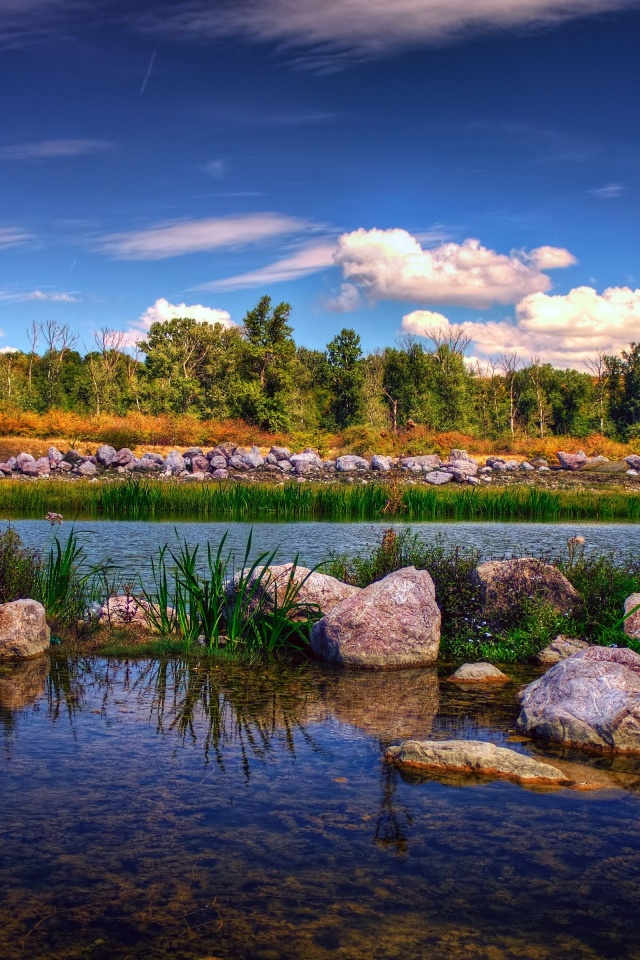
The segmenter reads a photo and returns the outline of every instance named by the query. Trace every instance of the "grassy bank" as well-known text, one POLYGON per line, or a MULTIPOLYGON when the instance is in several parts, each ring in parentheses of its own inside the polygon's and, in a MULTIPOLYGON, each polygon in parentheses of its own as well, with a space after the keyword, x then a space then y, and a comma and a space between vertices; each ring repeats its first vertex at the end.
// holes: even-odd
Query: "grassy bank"
POLYGON ((41 517, 51 510, 68 516, 113 519, 191 518, 205 520, 332 520, 341 521, 391 518, 410 521, 450 520, 539 521, 585 520, 640 521, 640 493, 624 491, 551 491, 533 487, 483 488, 454 485, 438 488, 419 486, 394 486, 383 483, 322 485, 318 484, 182 483, 128 479, 96 482, 53 480, 42 482, 7 481, 0 483, 0 513, 6 517, 41 517))

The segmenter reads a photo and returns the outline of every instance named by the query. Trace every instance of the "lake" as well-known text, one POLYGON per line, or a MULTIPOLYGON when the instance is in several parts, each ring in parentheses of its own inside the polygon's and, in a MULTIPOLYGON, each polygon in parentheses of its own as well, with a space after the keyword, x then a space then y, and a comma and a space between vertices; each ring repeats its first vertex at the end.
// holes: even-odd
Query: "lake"
MULTIPOLYGON (((329 960, 404 960, 421 957, 436 960, 583 960, 640 958, 636 923, 640 898, 640 760, 596 758, 511 741, 517 710, 513 683, 496 691, 465 692, 444 683, 434 670, 370 673, 334 672, 315 664, 252 668, 191 660, 126 662, 52 657, 0 669, 0 786, 2 801, 0 860, 0 955, 5 960, 162 960, 329 960), (505 782, 404 776, 381 760, 386 745, 411 736, 484 738, 558 762, 579 762, 603 779, 605 790, 528 790, 505 782)), ((516 681, 532 679, 533 671, 520 667, 516 681)))

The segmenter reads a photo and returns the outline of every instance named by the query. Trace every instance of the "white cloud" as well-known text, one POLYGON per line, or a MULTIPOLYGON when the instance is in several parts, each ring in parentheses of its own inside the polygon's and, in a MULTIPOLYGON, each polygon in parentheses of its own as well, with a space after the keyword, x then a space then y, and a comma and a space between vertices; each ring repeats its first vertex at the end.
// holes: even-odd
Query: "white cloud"
POLYGON ((33 291, 13 293, 5 292, 0 292, 0 300, 5 301, 24 302, 41 301, 63 303, 77 303, 78 299, 73 293, 65 293, 47 292, 37 289, 33 291))
POLYGON ((345 312, 353 312, 361 308, 363 305, 358 287, 350 283, 341 283, 339 294, 325 301, 326 308, 338 313, 345 312))
POLYGON ((626 188, 623 184, 615 182, 607 184, 599 188, 596 188, 588 191, 590 195, 597 199, 605 200, 618 198, 624 193, 626 188))
POLYGON ((0 228, 0 249, 22 245, 33 239, 33 235, 17 227, 0 228))
POLYGON ((402 49, 441 44, 488 31, 528 28, 635 6, 633 0, 473 0, 393 0, 322 0, 238 0, 223 6, 204 0, 192 0, 142 17, 140 23, 144 28, 171 36, 189 39, 240 37, 259 42, 274 43, 287 50, 295 49, 303 51, 296 59, 305 66, 321 69, 332 69, 348 60, 377 58, 402 49))
POLYGON ((132 260, 154 260, 224 248, 238 248, 271 239, 311 230, 312 225, 301 219, 276 213, 256 213, 229 217, 162 223, 146 229, 107 235, 97 242, 97 248, 117 259, 132 260))
POLYGON ((93 139, 52 139, 39 141, 10 145, 0 148, 0 159, 20 161, 33 161, 85 156, 92 154, 105 152, 113 149, 113 144, 108 141, 93 139))
MULTIPOLYGON (((633 290, 628 287, 608 288, 601 294, 591 287, 583 286, 572 289, 567 295, 551 295, 536 293, 523 298, 517 306, 515 323, 507 321, 466 321, 459 325, 472 340, 475 354, 485 358, 516 350, 525 358, 539 357, 544 361, 560 367, 582 367, 585 359, 601 350, 607 353, 615 353, 639 337, 640 325, 640 289, 633 290)), ((433 315, 430 311, 413 311, 402 319, 402 330, 424 336, 434 326, 433 315)), ((440 327, 449 327, 449 321, 441 315, 435 315, 441 317, 440 327)))
POLYGON ((541 247, 529 254, 500 254, 483 246, 477 239, 467 239, 461 244, 450 242, 431 249, 423 249, 418 240, 404 229, 360 229, 339 238, 335 262, 342 267, 345 280, 362 288, 370 301, 396 300, 468 306, 483 309, 495 303, 503 304, 514 303, 527 294, 549 290, 552 280, 540 269, 541 262, 546 268, 570 265, 576 261, 568 251, 551 247, 541 247))
POLYGON ((403 317, 401 327, 404 332, 420 336, 428 336, 430 331, 438 329, 445 329, 450 326, 448 319, 442 314, 434 311, 423 310, 419 311, 415 311, 403 317))
POLYGON ((193 288, 197 290, 210 290, 214 291, 233 290, 294 280, 318 272, 334 265, 335 244, 317 244, 319 245, 305 247, 288 257, 282 259, 262 268, 242 274, 203 284, 193 288))
MULTIPOLYGON (((0 354, 6 354, 17 353, 22 352, 17 348, 9 346, 4 347, 0 348, 0 354)), ((0 330, 0 336, 2 333, 0 330)))
POLYGON ((220 324, 224 327, 228 328, 236 326, 228 311, 209 307, 199 304, 172 304, 165 298, 158 298, 153 305, 147 308, 124 334, 124 345, 131 347, 144 338, 154 322, 163 322, 176 318, 187 318, 212 324, 220 324))

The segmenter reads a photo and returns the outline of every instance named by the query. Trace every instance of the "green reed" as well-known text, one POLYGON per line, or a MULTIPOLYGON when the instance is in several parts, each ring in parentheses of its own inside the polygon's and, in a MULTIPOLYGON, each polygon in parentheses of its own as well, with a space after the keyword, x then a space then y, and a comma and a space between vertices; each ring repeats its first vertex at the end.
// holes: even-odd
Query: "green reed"
POLYGON ((454 484, 439 488, 416 485, 400 488, 401 496, 394 496, 389 485, 379 481, 351 484, 338 481, 329 484, 309 483, 214 482, 190 483, 128 478, 123 480, 104 480, 96 483, 53 480, 38 482, 7 481, 0 483, 0 513, 12 516, 40 516, 52 510, 68 515, 113 519, 194 518, 206 520, 273 520, 286 521, 323 519, 341 521, 390 518, 414 521, 445 520, 547 521, 566 520, 607 520, 640 521, 640 495, 633 491, 551 491, 527 486, 473 488, 454 484))

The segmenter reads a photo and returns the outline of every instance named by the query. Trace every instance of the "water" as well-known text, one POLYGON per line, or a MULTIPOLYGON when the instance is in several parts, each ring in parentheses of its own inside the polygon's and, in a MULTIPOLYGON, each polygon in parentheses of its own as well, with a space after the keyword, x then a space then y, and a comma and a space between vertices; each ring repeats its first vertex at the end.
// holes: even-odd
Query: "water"
MULTIPOLYGON (((640 890, 640 760, 592 759, 551 750, 551 762, 581 765, 606 786, 594 792, 526 790, 510 783, 406 777, 381 761, 385 746, 407 736, 469 737, 509 743, 517 711, 513 685, 494 691, 464 692, 439 681, 434 670, 373 674, 335 673, 319 666, 253 668, 181 662, 128 662, 47 658, 0 670, 0 886, 0 955, 5 960, 164 960, 329 960, 432 960, 563 960, 640 957, 636 924, 640 890)), ((514 742, 514 749, 545 754, 528 743, 514 742)))
MULTIPOLYGON (((337 522, 232 523, 121 521, 80 521, 77 525, 92 561, 96 562, 110 558, 119 566, 124 579, 149 574, 151 557, 156 555, 159 546, 185 539, 191 544, 211 542, 216 545, 228 530, 227 546, 242 557, 249 533, 253 531, 253 556, 277 549, 280 562, 291 561, 299 552, 301 562, 311 567, 334 553, 366 553, 380 542, 384 528, 400 529, 405 525, 386 522, 341 523, 337 522)), ((587 551, 640 554, 640 524, 450 522, 436 523, 411 523, 411 528, 429 541, 440 541, 447 546, 477 548, 486 557, 547 553, 564 555, 568 538, 578 534, 585 537, 587 551)), ((46 548, 51 540, 51 528, 45 520, 19 520, 11 522, 26 545, 46 548)), ((62 539, 70 524, 66 523, 59 529, 62 539)), ((0 530, 7 528, 3 521, 0 530)))

